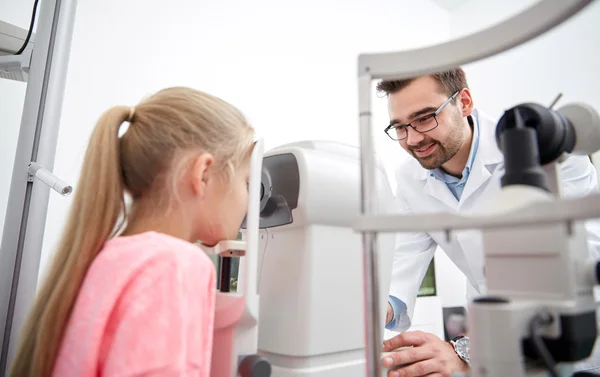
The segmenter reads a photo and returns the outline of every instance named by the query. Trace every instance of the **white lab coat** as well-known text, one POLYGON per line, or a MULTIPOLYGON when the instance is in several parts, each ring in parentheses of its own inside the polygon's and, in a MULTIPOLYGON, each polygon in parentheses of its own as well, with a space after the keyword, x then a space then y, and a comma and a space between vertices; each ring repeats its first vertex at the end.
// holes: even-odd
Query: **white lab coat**
MULTIPOLYGON (((472 113, 479 120, 479 143, 472 167, 460 201, 455 198, 445 183, 431 176, 414 158, 410 158, 399 167, 396 174, 397 183, 396 202, 399 211, 406 213, 441 213, 451 211, 463 212, 475 210, 500 191, 500 179, 503 174, 503 156, 497 146, 495 139, 495 130, 497 121, 476 110, 472 113)), ((485 292, 483 251, 481 245, 481 233, 477 231, 452 232, 451 242, 447 242, 446 234, 442 232, 422 233, 398 233, 394 255, 390 288, 390 294, 402 300, 407 306, 407 311, 400 315, 393 331, 406 331, 411 325, 417 293, 430 262, 438 245, 467 277, 467 302, 485 292)), ((598 192, 598 182, 596 170, 587 156, 570 156, 560 165, 560 175, 564 197, 582 196, 594 192, 598 192)), ((588 238, 592 255, 596 257, 600 254, 600 223, 595 220, 585 223, 589 233, 588 238)))

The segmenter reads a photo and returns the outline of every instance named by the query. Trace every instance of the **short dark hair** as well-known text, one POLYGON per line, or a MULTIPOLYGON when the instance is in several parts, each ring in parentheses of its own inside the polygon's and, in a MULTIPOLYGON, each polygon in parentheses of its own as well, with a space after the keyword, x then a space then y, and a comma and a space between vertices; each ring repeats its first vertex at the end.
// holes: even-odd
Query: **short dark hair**
MULTIPOLYGON (((468 85, 465 73, 461 67, 429 75, 437 81, 448 96, 452 96, 455 92, 464 88, 468 88, 468 85)), ((403 89, 420 76, 416 77, 399 80, 383 80, 378 83, 376 88, 378 92, 383 92, 388 96, 403 89)))

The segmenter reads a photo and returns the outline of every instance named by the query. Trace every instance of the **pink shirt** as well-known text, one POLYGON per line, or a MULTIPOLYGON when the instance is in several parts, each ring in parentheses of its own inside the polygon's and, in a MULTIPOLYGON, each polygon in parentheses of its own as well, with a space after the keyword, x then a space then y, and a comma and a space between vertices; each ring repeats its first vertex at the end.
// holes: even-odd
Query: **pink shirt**
POLYGON ((100 376, 123 377, 171 376, 176 377, 206 377, 210 375, 216 288, 216 273, 213 263, 201 249, 185 241, 155 232, 150 232, 132 236, 116 238, 108 241, 91 266, 85 278, 65 333, 64 339, 54 369, 53 377, 96 377, 100 376))

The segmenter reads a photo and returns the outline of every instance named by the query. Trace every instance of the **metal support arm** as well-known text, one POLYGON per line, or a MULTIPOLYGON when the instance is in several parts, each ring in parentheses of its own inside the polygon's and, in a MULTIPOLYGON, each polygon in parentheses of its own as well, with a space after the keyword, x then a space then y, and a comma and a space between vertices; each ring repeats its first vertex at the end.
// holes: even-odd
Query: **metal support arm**
POLYGON ((576 14, 593 1, 591 0, 541 0, 526 10, 500 23, 473 34, 460 38, 428 47, 405 51, 397 52, 362 54, 358 58, 359 77, 367 73, 375 79, 399 79, 434 73, 453 68, 496 55, 523 44, 556 27, 576 14))
POLYGON ((463 230, 499 228, 522 226, 546 225, 563 222, 567 224, 593 218, 598 218, 600 213, 600 194, 594 194, 579 198, 558 200, 548 203, 533 203, 516 213, 512 212, 497 216, 487 216, 482 214, 464 215, 448 212, 432 215, 428 214, 363 216, 355 222, 354 229, 366 232, 444 232, 463 230))

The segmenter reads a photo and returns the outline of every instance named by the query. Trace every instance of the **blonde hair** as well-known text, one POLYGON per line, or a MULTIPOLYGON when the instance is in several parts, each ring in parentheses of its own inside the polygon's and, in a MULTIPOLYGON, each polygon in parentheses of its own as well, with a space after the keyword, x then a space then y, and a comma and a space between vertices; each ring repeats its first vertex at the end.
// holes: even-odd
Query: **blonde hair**
POLYGON ((64 233, 43 285, 39 291, 21 335, 21 340, 9 377, 47 377, 51 375, 65 329, 87 271, 105 242, 119 233, 127 219, 124 193, 128 192, 134 201, 152 191, 165 192, 174 181, 187 156, 211 153, 227 174, 231 174, 248 157, 253 145, 253 131, 239 111, 227 102, 208 94, 187 88, 177 87, 163 90, 143 101, 133 109, 123 106, 111 108, 101 116, 92 134, 85 156, 81 173, 64 233), (126 121, 130 122, 127 131, 119 138, 120 127, 126 121))

